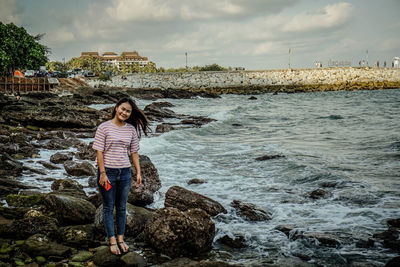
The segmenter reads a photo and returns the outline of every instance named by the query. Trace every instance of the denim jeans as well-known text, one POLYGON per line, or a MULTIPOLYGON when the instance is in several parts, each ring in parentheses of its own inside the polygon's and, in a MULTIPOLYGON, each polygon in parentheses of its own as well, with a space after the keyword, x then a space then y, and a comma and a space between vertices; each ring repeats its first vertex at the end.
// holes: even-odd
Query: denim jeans
POLYGON ((97 182, 100 192, 102 198, 103 210, 103 220, 106 234, 108 240, 111 237, 115 236, 114 229, 114 215, 113 217, 114 205, 116 208, 116 221, 117 235, 124 235, 125 231, 126 219, 126 206, 131 185, 132 177, 131 173, 130 168, 109 168, 105 167, 106 173, 112 187, 108 192, 99 183, 100 174, 98 170, 97 178, 97 182))

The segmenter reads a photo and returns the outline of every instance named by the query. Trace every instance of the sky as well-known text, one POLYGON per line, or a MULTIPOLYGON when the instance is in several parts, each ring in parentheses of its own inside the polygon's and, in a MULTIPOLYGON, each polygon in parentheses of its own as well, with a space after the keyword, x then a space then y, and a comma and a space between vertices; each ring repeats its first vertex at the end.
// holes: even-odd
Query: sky
POLYGON ((51 49, 50 60, 67 61, 74 57, 79 57, 82 51, 109 52, 137 51, 141 55, 156 63, 156 67, 173 68, 185 67, 187 62, 188 66, 202 66, 216 63, 225 67, 243 67, 250 70, 275 69, 288 68, 289 63, 292 68, 313 68, 316 61, 321 61, 324 67, 331 61, 346 61, 357 67, 360 60, 367 60, 371 66, 379 59, 381 67, 386 60, 390 65, 393 57, 400 56, 400 0, 350 0, 344 1, 324 0, 107 0, 0 0, 0 21, 4 23, 13 23, 24 28, 32 35, 45 34, 40 42, 51 49))

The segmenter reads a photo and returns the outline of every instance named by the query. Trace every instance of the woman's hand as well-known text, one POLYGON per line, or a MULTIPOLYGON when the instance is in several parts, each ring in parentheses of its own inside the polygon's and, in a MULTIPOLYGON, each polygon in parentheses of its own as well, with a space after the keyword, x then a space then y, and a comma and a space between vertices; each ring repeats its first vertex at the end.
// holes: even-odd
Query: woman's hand
POLYGON ((136 183, 135 186, 138 187, 140 186, 142 182, 141 175, 140 173, 137 173, 136 183))
POLYGON ((102 186, 106 185, 107 182, 109 182, 108 178, 105 172, 100 174, 99 184, 102 186))

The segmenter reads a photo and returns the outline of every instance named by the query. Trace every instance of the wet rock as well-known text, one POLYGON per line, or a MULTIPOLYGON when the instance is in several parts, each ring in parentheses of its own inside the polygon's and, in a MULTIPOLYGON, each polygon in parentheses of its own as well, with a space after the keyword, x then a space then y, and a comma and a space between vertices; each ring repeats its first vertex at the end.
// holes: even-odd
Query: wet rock
POLYGON ((7 195, 6 199, 7 203, 9 206, 20 207, 32 207, 37 206, 42 204, 45 195, 40 193, 35 193, 37 194, 29 195, 23 195, 11 194, 7 195))
POLYGON ((148 157, 144 155, 140 155, 140 163, 141 171, 142 183, 140 187, 136 187, 134 184, 136 183, 136 171, 134 167, 131 168, 132 174, 132 184, 128 198, 128 202, 134 205, 139 206, 145 206, 153 203, 154 199, 154 193, 161 188, 161 182, 159 178, 158 172, 154 165, 148 157))
POLYGON ((72 160, 73 156, 73 154, 71 153, 65 153, 57 152, 50 157, 50 161, 53 163, 57 164, 62 163, 69 160, 72 160))
POLYGON ((87 197, 85 191, 84 193, 83 187, 80 183, 75 180, 69 179, 59 179, 57 180, 56 180, 52 183, 51 188, 55 193, 60 194, 69 195, 86 199, 87 197))
POLYGON ((238 200, 233 200, 231 204, 230 205, 235 208, 237 215, 242 217, 250 221, 264 221, 269 220, 271 219, 271 215, 270 213, 251 203, 244 203, 238 200))
POLYGON ((88 251, 83 250, 81 251, 80 251, 71 258, 71 261, 74 262, 85 262, 89 260, 93 257, 92 253, 88 251))
POLYGON ((54 212, 55 216, 59 221, 63 225, 73 225, 84 224, 93 222, 96 209, 94 205, 88 201, 83 199, 78 198, 71 196, 51 193, 46 196, 44 200, 44 204, 48 211, 54 212))
POLYGON ((225 235, 219 239, 218 238, 218 242, 219 242, 232 248, 242 248, 246 247, 246 243, 245 245, 246 240, 244 236, 239 234, 235 234, 233 238, 228 235, 225 235))
POLYGON ((169 188, 165 196, 165 201, 164 203, 165 207, 173 207, 178 209, 182 211, 185 211, 189 209, 198 208, 203 210, 209 214, 209 215, 214 216, 220 213, 227 213, 226 209, 219 203, 209 198, 197 193, 178 186, 173 186, 169 188))
POLYGON ((171 110, 166 108, 165 102, 160 103, 156 102, 154 102, 144 107, 146 108, 143 109, 143 110, 145 114, 150 120, 155 121, 161 121, 165 118, 176 118, 177 116, 175 112, 171 110))
POLYGON ((256 161, 262 161, 274 159, 279 158, 286 157, 282 155, 266 155, 264 156, 263 156, 255 158, 256 161))
POLYGON ((252 96, 247 99, 249 100, 257 100, 257 98, 253 96, 252 96))
POLYGON ((91 246, 98 245, 95 241, 95 228, 93 224, 88 224, 86 225, 78 225, 63 227, 59 228, 57 235, 58 237, 57 239, 61 242, 74 247, 87 248, 91 246))
POLYGON ((300 259, 296 258, 281 258, 274 264, 270 266, 273 267, 294 267, 292 266, 301 267, 314 267, 319 266, 312 263, 305 262, 300 259))
POLYGON ((147 243, 151 245, 155 249, 171 257, 177 257, 181 255, 187 256, 190 255, 198 255, 205 252, 210 251, 215 233, 215 226, 210 217, 206 212, 200 209, 193 209, 183 212, 175 208, 162 208, 148 221, 145 227, 145 238, 147 243))
POLYGON ((23 218, 25 213, 30 210, 30 208, 20 207, 10 207, 0 206, 0 215, 8 219, 21 219, 23 218))
POLYGON ((71 250, 71 248, 56 243, 52 241, 46 236, 43 234, 35 234, 27 239, 24 244, 23 249, 23 250, 29 254, 45 256, 65 256, 69 254, 71 250))
POLYGON ((400 228, 400 218, 395 218, 397 219, 390 219, 387 221, 388 225, 393 227, 400 228))
POLYGON ((62 150, 70 148, 74 143, 75 142, 71 139, 66 140, 64 139, 58 138, 54 138, 52 139, 46 143, 45 148, 49 150, 62 150))
POLYGON ((362 239, 357 241, 356 243, 356 247, 361 248, 370 248, 374 247, 375 241, 373 239, 369 238, 370 239, 362 239))
POLYGON ((88 160, 95 161, 96 159, 96 152, 92 147, 92 143, 88 144, 90 145, 85 145, 78 150, 79 151, 75 153, 75 156, 79 159, 84 160, 88 160))
POLYGON ((86 161, 81 162, 77 162, 70 160, 64 162, 64 167, 67 173, 74 176, 94 176, 96 175, 96 171, 92 164, 86 161))
POLYGON ((155 132, 158 133, 163 133, 168 132, 174 130, 174 127, 171 125, 167 123, 163 123, 158 125, 157 124, 155 132))
POLYGON ((322 244, 330 247, 340 247, 342 242, 341 241, 338 237, 333 235, 329 234, 314 232, 307 232, 305 233, 299 233, 294 235, 294 238, 295 240, 300 238, 311 239, 309 240, 313 239, 316 240, 322 244))
POLYGON ((57 169, 61 169, 61 168, 54 164, 47 162, 43 161, 39 161, 37 162, 43 165, 43 166, 49 169, 53 170, 57 169))
POLYGON ((132 267, 143 267, 147 266, 147 263, 144 257, 139 254, 135 252, 129 252, 121 257, 121 261, 126 265, 123 266, 132 267))
POLYGON ((330 193, 322 189, 316 189, 309 193, 309 197, 313 199, 318 199, 325 198, 331 195, 330 193))
POLYGON ((13 221, 10 225, 0 225, 0 236, 5 237, 9 237, 15 239, 23 239, 27 238, 32 235, 37 234, 43 234, 49 236, 54 236, 57 231, 58 223, 56 219, 45 216, 40 216, 36 217, 25 218, 13 221))
MULTIPOLYGON (((7 155, 6 153, 1 153, 0 156, 0 177, 11 176, 16 176, 21 174, 23 169, 23 164, 7 155)), ((0 189, 0 193, 1 195, 1 191, 0 189)))
POLYGON ((290 232, 294 229, 295 229, 295 226, 291 225, 279 225, 274 228, 279 231, 284 233, 285 235, 289 237, 290 236, 290 232))
POLYGON ((393 227, 389 227, 389 229, 381 233, 375 234, 373 236, 374 238, 381 239, 383 242, 383 246, 387 248, 390 248, 396 251, 400 252, 400 238, 399 240, 400 234, 400 229, 398 228, 393 227))
POLYGON ((208 181, 204 180, 201 179, 195 178, 190 180, 186 183, 189 185, 194 184, 199 184, 208 183, 206 182, 208 181))
POLYGON ((101 267, 109 267, 122 266, 122 263, 120 259, 120 256, 115 255, 110 251, 109 247, 104 247, 104 248, 97 250, 92 259, 95 265, 101 267))
MULTIPOLYGON (((155 213, 145 208, 134 206, 127 202, 127 208, 126 227, 125 236, 134 237, 138 236, 143 231, 146 224, 148 220, 152 218, 155 213)), ((104 233, 103 213, 102 209, 104 208, 101 204, 96 211, 94 224, 97 230, 104 233)))
POLYGON ((15 179, 9 178, 11 179, 5 178, 0 178, 0 196, 3 197, 9 194, 14 194, 18 193, 21 189, 37 189, 37 187, 32 186, 28 186, 14 180, 15 179))
POLYGON ((244 126, 242 124, 234 123, 233 122, 232 126, 239 127, 244 126))
POLYGON ((229 264, 221 261, 203 260, 199 261, 193 260, 189 258, 180 257, 164 263, 159 266, 164 267, 233 267, 237 266, 238 267, 243 265, 239 265, 229 264))

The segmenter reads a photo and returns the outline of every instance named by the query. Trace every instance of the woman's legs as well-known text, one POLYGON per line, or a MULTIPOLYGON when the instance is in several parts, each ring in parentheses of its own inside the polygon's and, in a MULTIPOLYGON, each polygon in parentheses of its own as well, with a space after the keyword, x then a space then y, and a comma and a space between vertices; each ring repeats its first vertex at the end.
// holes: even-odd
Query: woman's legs
POLYGON ((117 241, 120 247, 123 252, 127 252, 129 248, 127 244, 124 242, 124 238, 126 222, 126 206, 131 185, 132 177, 131 173, 130 168, 123 168, 120 175, 116 191, 116 197, 115 201, 116 211, 117 236, 117 241))

